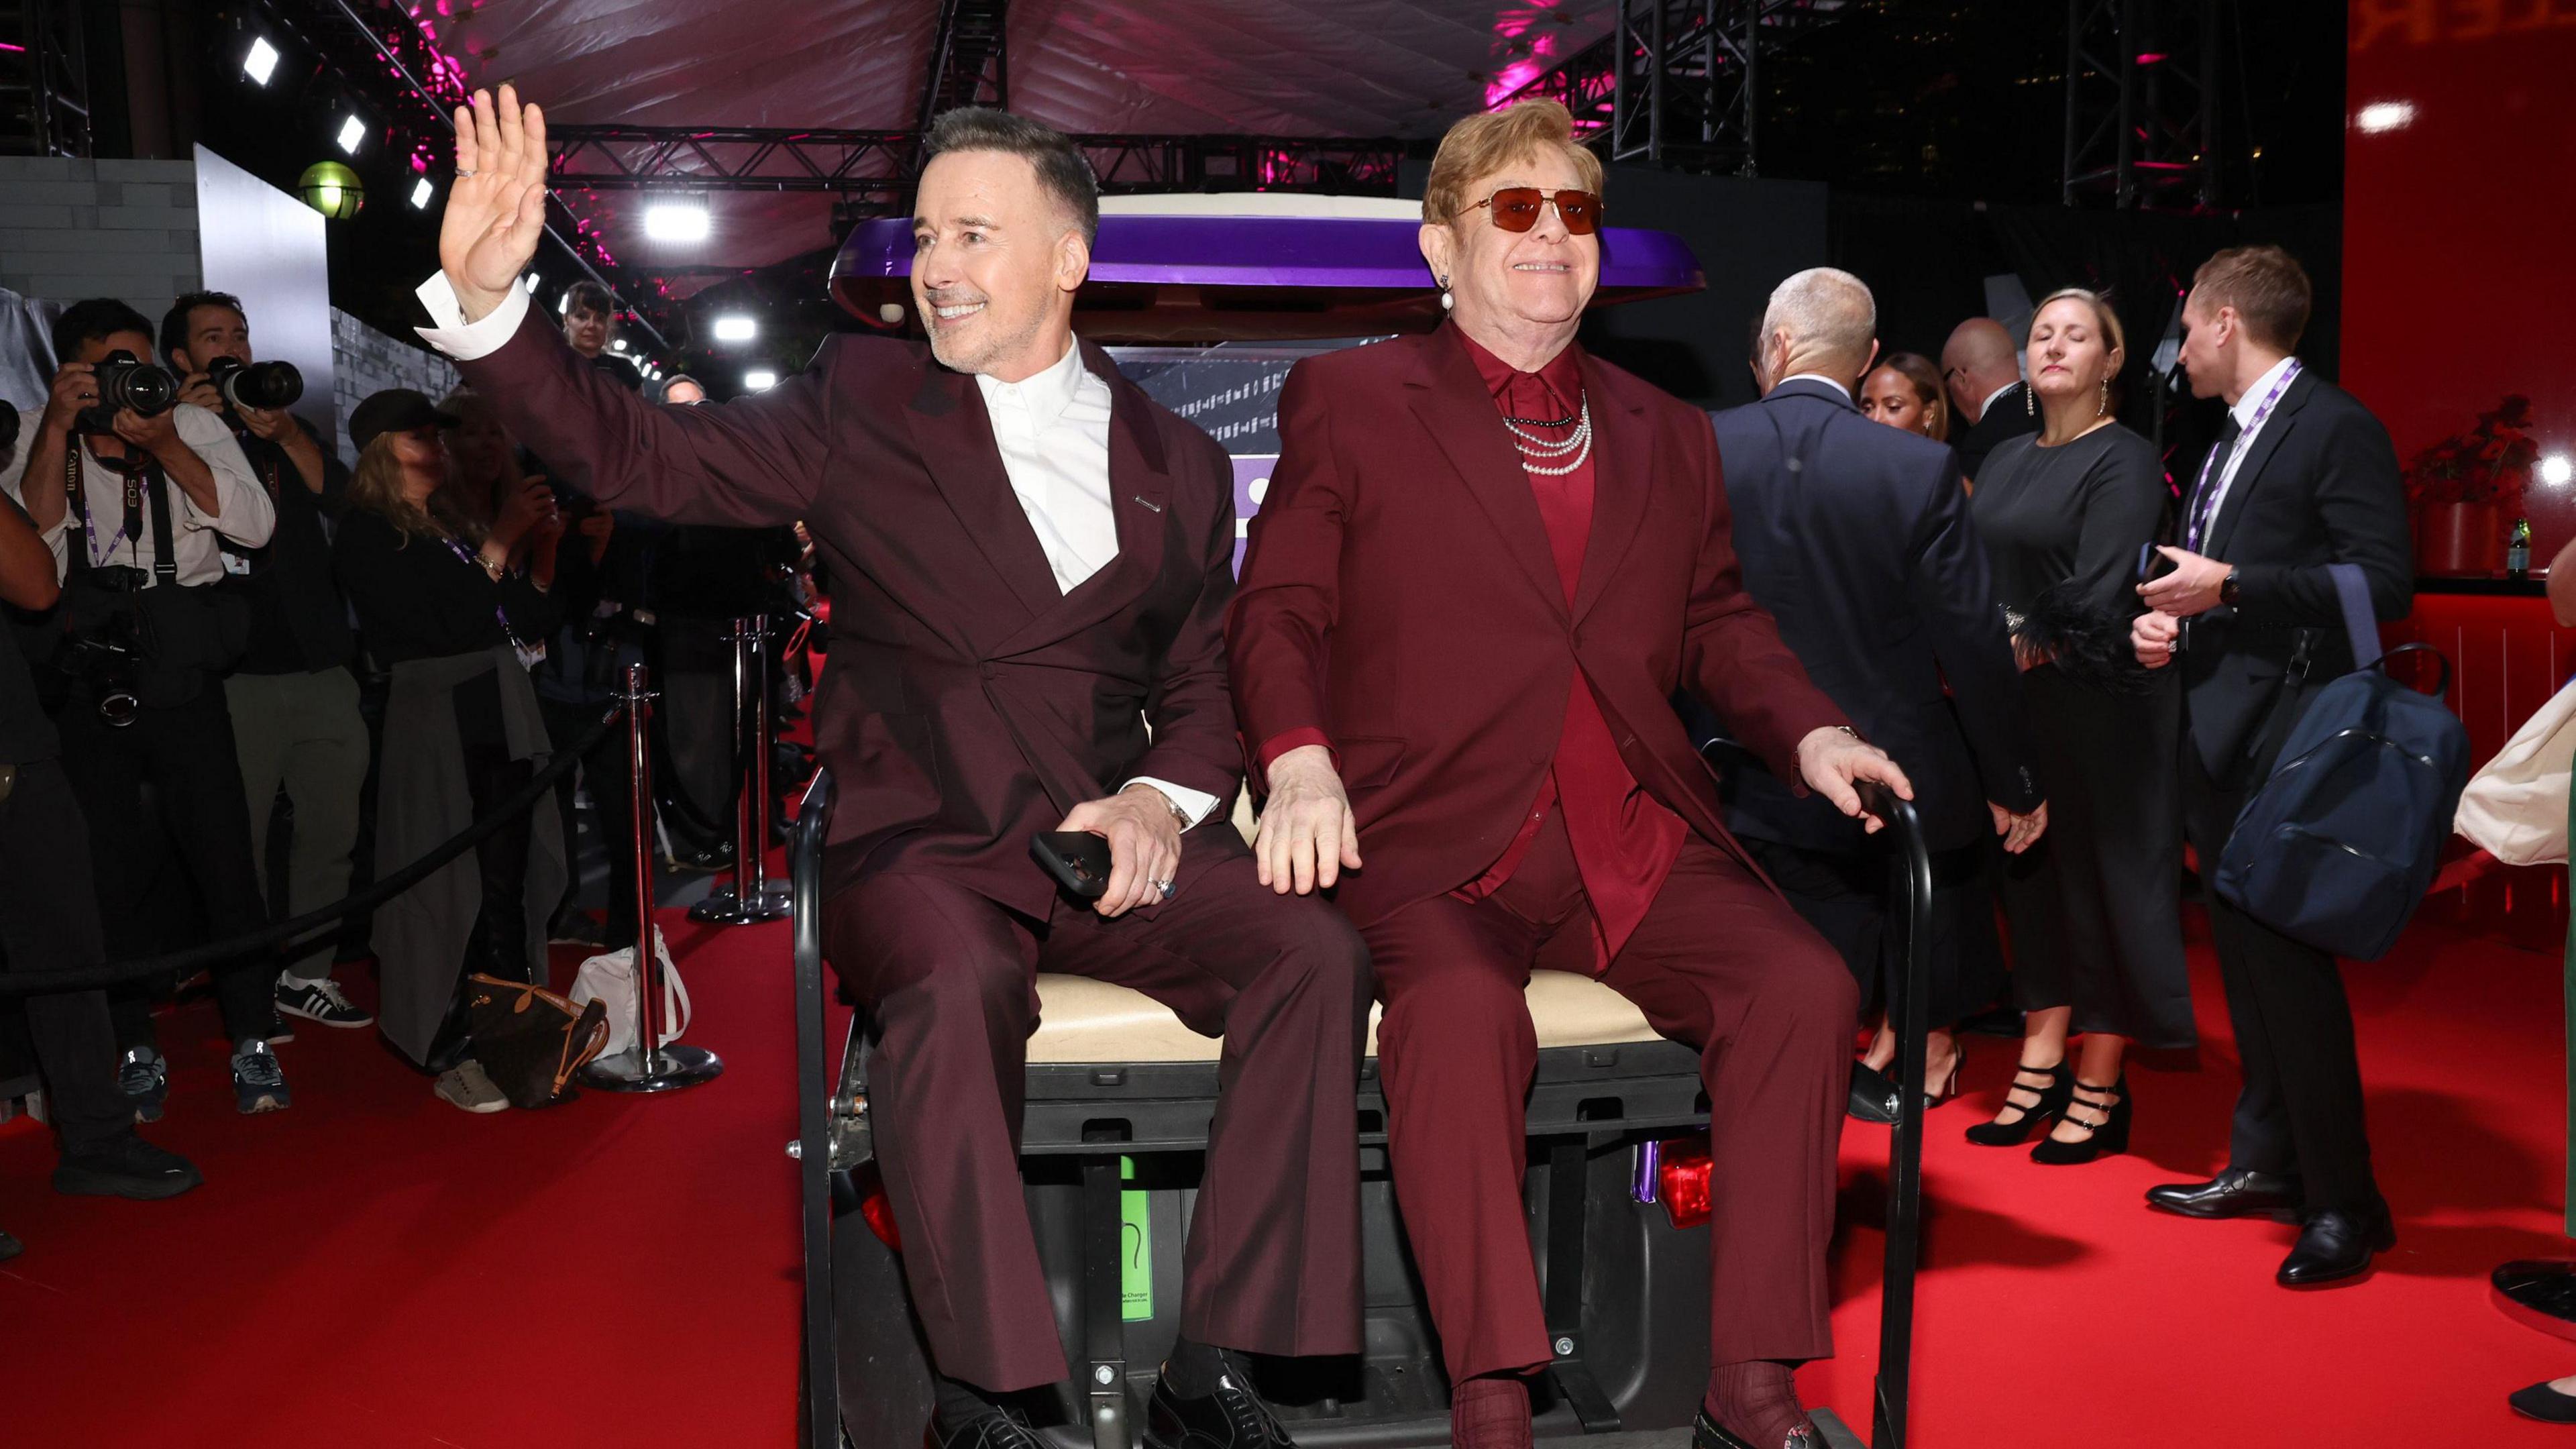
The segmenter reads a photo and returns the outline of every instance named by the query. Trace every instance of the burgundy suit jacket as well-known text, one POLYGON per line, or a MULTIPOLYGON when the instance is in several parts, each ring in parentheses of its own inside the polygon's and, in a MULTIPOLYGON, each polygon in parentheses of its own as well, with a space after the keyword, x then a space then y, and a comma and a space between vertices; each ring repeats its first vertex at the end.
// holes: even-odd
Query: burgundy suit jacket
POLYGON ((1580 363, 1595 430, 1596 500, 1576 597, 1569 608, 1532 489, 1486 386, 1453 328, 1433 333, 1309 358, 1292 370, 1280 398, 1281 457, 1258 515, 1227 625, 1236 707, 1249 751, 1296 729, 1320 729, 1332 745, 1358 821, 1366 868, 1345 878, 1338 900, 1361 927, 1475 879, 1510 843, 1550 764, 1578 666, 1594 688, 1633 778, 1704 838, 1754 867, 1723 824, 1716 788, 1669 701, 1688 687, 1784 779, 1796 779, 1795 746, 1812 729, 1845 724, 1741 586, 1711 427, 1704 413, 1589 355, 1580 363))
POLYGON ((535 310, 501 350, 458 368, 516 436, 573 485, 612 505, 683 523, 752 527, 803 521, 833 571, 832 654, 812 713, 820 757, 837 778, 830 888, 877 869, 935 870, 1013 909, 1044 918, 1055 886, 1028 854, 1029 837, 1138 774, 1231 799, 1241 775, 1221 639, 1235 536, 1231 464, 1215 442, 1123 380, 1100 349, 1084 343, 1085 365, 1111 383, 1110 473, 1119 555, 1069 594, 1060 593, 1037 537, 1010 486, 975 379, 940 367, 923 344, 848 335, 827 340, 808 369, 762 394, 699 408, 648 404, 590 367, 535 310))

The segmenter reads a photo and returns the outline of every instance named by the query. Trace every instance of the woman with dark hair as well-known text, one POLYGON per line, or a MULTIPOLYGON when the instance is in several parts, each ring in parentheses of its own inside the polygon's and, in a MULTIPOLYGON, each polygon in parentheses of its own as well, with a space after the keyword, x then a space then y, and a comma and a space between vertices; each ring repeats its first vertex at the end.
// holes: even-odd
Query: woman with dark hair
MULTIPOLYGON (((497 812, 545 762, 550 746, 528 672, 556 621, 549 597, 561 524, 545 487, 525 480, 497 500, 489 525, 477 522, 453 487, 444 433, 459 422, 416 392, 397 388, 368 397, 351 415, 350 432, 360 451, 335 549, 335 567, 376 662, 390 671, 377 817, 376 870, 380 879, 497 812)), ((409 1057, 437 1075, 437 1095, 465 1111, 499 1112, 508 1101, 475 1061, 464 1018, 464 978, 472 972, 546 985, 545 919, 528 904, 552 905, 563 887, 564 851, 554 810, 526 810, 476 848, 376 910, 374 942, 382 970, 382 1029, 409 1057)))
POLYGON ((1937 366, 1917 353, 1899 352, 1886 355, 1862 379, 1857 403, 1864 417, 1946 443, 1951 429, 1949 407, 1937 366))
POLYGON ((2048 296, 2034 315, 2027 349, 2042 431, 2002 442, 1981 467, 1972 507, 2019 656, 2052 817, 2047 837, 2005 866, 2003 896, 2014 952, 2014 982, 2027 1016, 2018 1072, 1999 1117, 1967 1131, 1979 1145, 2016 1146, 2047 1121, 2056 1123, 2031 1156, 2041 1164, 2079 1163, 2126 1148, 2132 1111, 2121 1063, 2128 1040, 2174 1048, 2195 1040, 2176 894, 2181 862, 2177 681, 2137 668, 2128 640, 2140 552, 2159 538, 2169 493, 2155 446, 2115 421, 2113 389, 2125 354, 2120 320, 2097 293, 2070 288, 2048 296), (2066 1061, 2069 1032, 2083 1034, 2079 1061, 2066 1061))

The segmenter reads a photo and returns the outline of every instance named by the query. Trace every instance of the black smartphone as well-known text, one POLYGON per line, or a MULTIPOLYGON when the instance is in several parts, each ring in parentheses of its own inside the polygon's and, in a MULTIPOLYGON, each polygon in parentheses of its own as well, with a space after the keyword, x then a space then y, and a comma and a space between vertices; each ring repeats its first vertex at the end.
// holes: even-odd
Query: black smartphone
POLYGON ((2151 541, 2140 546, 2134 580, 2141 586, 2173 570, 2176 566, 2173 561, 2160 552, 2159 546, 2151 541))
POLYGON ((1087 831, 1042 832, 1031 838, 1031 854, 1066 890, 1085 900, 1095 900, 1105 893, 1113 866, 1111 851, 1105 838, 1087 831))

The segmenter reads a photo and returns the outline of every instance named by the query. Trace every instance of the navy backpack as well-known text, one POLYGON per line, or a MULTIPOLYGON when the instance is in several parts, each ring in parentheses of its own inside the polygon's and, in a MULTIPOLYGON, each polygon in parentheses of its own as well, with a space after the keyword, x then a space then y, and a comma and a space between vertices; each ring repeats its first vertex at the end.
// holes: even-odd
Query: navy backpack
POLYGON ((2268 779, 2243 807, 2218 864, 2213 885, 2222 898, 2277 932, 2342 957, 2370 961, 2385 953, 2404 929, 2436 872, 2470 768, 2466 728, 2444 703, 2450 663, 2429 646, 2409 644, 2383 656, 2363 577, 2353 565, 2335 565, 2333 573, 2358 669, 2327 684, 2292 730, 2268 779), (2429 696, 2388 676, 2385 659, 2406 652, 2424 652, 2441 662, 2441 682, 2429 696))

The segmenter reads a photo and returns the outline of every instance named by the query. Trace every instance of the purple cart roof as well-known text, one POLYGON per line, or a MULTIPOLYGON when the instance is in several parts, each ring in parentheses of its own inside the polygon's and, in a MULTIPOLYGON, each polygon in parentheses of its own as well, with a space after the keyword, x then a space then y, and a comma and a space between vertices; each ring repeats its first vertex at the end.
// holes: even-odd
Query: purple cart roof
MULTIPOLYGON (((1134 198, 1112 203, 1102 219, 1088 282, 1076 303, 1083 333, 1101 341, 1203 341, 1336 336, 1426 329, 1438 321, 1437 289, 1417 248, 1418 220, 1395 215, 1384 201, 1259 196, 1250 198, 1134 198), (1184 214, 1137 214, 1138 208, 1169 201, 1184 214), (1228 205, 1261 204, 1262 215, 1216 214, 1228 205), (1346 210, 1360 215, 1283 214, 1294 211, 1346 210)), ((844 307, 871 324, 895 327, 910 319, 909 273, 913 249, 909 219, 889 218, 862 223, 851 232, 836 257, 831 290, 844 307)), ((1706 282, 1696 258, 1678 237, 1654 231, 1608 227, 1603 234, 1603 266, 1594 306, 1699 290, 1706 282)))

